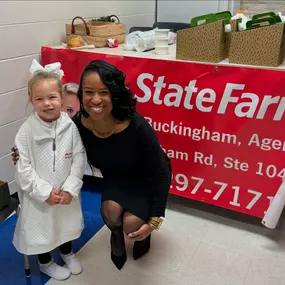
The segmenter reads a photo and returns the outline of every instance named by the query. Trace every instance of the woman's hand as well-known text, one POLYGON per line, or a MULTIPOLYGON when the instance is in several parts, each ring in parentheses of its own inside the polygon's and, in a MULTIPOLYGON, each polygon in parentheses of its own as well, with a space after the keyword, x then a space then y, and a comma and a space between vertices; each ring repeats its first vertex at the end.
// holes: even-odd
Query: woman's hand
POLYGON ((16 164, 19 159, 19 154, 18 150, 16 146, 15 146, 10 150, 12 150, 11 157, 12 155, 12 160, 14 164, 15 166, 16 164))
POLYGON ((143 224, 140 228, 140 229, 135 232, 129 234, 128 237, 132 240, 137 241, 141 241, 143 240, 151 234, 154 229, 147 224, 143 224))

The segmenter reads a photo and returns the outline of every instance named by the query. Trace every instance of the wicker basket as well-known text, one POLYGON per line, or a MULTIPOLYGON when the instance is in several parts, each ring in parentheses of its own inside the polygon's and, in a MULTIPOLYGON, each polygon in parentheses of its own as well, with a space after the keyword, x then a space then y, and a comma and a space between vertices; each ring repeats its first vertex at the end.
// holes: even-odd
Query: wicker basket
POLYGON ((66 41, 76 36, 81 36, 84 41, 88 44, 92 44, 98 48, 107 46, 107 39, 117 39, 120 44, 125 42, 126 33, 126 29, 125 24, 120 23, 119 18, 114 15, 110 17, 116 17, 119 23, 111 22, 86 22, 83 18, 78 16, 73 19, 71 24, 66 24, 66 41), (74 24, 75 19, 81 19, 83 23, 79 24, 74 24))

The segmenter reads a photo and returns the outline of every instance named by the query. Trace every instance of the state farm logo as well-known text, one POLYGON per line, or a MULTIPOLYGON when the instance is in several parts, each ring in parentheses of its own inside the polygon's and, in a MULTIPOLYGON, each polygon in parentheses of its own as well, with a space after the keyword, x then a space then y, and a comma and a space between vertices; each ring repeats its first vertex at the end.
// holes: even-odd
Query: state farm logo
POLYGON ((72 156, 72 152, 68 152, 70 153, 65 153, 65 158, 71 158, 72 156))
POLYGON ((168 83, 164 75, 157 78, 151 73, 141 73, 137 79, 137 86, 142 92, 135 97, 139 103, 146 103, 150 101, 157 105, 164 105, 168 107, 183 108, 189 110, 196 109, 204 113, 214 112, 218 114, 225 114, 228 112, 234 113, 237 117, 242 118, 264 119, 267 116, 271 116, 272 121, 281 121, 285 115, 285 96, 278 95, 278 96, 265 93, 257 95, 250 90, 244 90, 247 89, 245 84, 227 82, 223 90, 215 90, 211 88, 203 88, 196 86, 197 79, 189 81, 188 85, 183 85, 168 83))

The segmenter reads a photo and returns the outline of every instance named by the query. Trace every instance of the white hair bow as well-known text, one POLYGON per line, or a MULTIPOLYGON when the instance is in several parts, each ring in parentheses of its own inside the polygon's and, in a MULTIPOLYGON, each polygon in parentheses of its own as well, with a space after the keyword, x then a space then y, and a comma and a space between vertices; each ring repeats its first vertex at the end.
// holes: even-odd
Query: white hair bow
POLYGON ((61 80, 64 75, 64 73, 62 69, 61 68, 61 63, 59 62, 54 63, 43 66, 36 61, 38 60, 33 59, 31 66, 29 70, 29 71, 33 76, 36 72, 41 71, 52 72, 57 73, 61 80))

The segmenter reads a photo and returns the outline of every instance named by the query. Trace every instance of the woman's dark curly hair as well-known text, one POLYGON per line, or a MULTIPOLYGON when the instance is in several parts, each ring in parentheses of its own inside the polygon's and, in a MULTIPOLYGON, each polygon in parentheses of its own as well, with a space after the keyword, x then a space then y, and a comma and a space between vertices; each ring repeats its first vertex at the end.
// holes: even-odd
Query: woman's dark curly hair
POLYGON ((80 83, 77 95, 80 102, 81 111, 84 117, 90 116, 84 108, 83 103, 83 83, 85 76, 91 73, 97 73, 100 77, 102 81, 107 87, 111 95, 111 99, 113 107, 112 110, 112 114, 115 119, 122 121, 132 118, 132 117, 136 110, 136 99, 134 99, 131 90, 126 86, 125 79, 126 77, 124 73, 116 68, 115 66, 105 61, 101 60, 93 60, 86 66, 81 76, 80 83))

